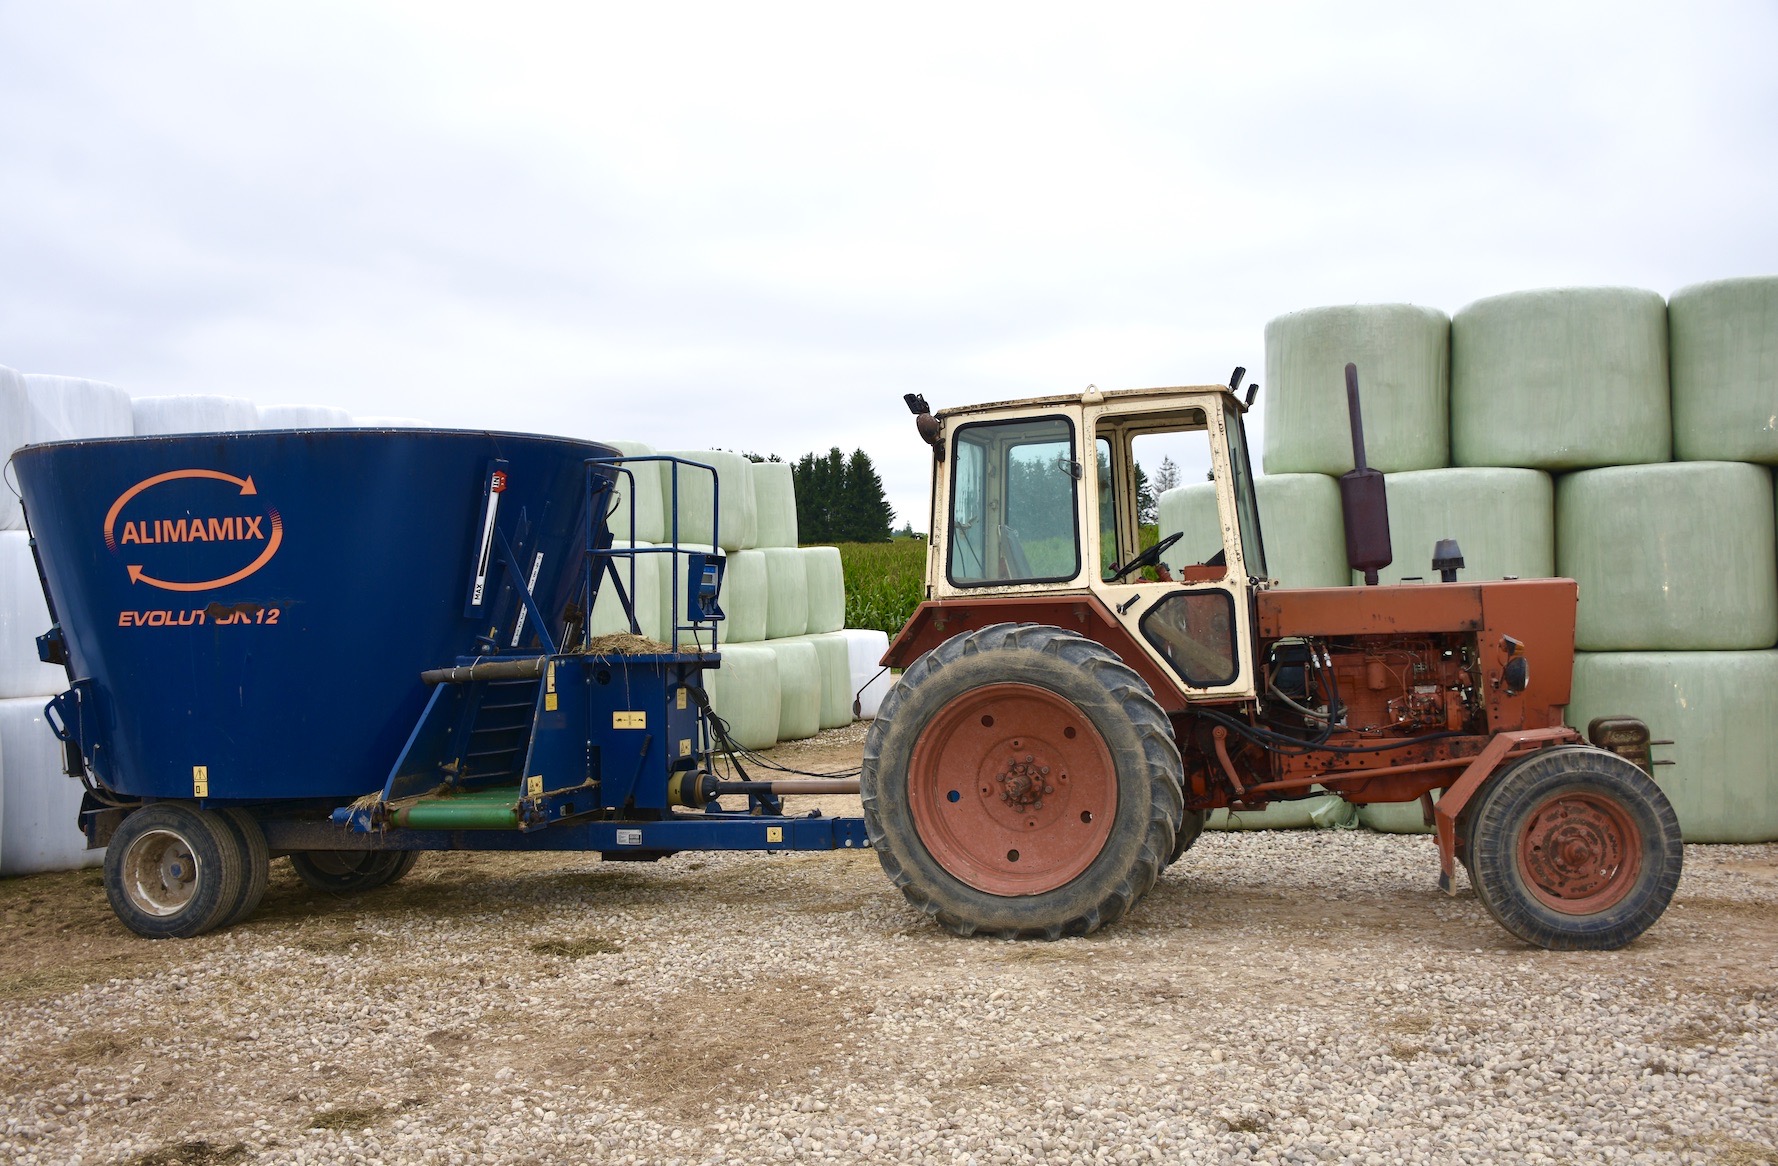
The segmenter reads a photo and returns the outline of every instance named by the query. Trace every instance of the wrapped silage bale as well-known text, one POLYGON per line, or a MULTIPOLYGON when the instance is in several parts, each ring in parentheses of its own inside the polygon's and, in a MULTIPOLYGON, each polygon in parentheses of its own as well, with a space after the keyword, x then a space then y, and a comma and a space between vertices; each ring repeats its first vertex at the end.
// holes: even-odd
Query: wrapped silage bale
MULTIPOLYGON (((626 462, 616 477, 608 522, 614 538, 628 539, 633 538, 639 542, 661 543, 667 540, 661 486, 663 463, 648 461, 626 462), (633 520, 634 534, 630 531, 633 520)), ((650 445, 635 441, 597 439, 628 457, 651 456, 656 452, 650 445)))
POLYGON ((766 598, 767 602, 766 640, 804 635, 809 629, 809 596, 804 557, 797 547, 766 547, 750 553, 761 555, 765 562, 767 574, 766 598))
MULTIPOLYGON (((11 368, 0 366, 0 447, 8 458, 15 449, 32 441, 31 409, 26 378, 11 368)), ((25 526, 19 499, 13 490, 0 488, 0 530, 20 530, 25 526)))
MULTIPOLYGON (((726 616, 717 626, 718 642, 722 644, 759 642, 766 639, 768 608, 768 577, 766 556, 756 549, 726 553, 722 586, 718 594, 718 605, 726 616)), ((677 618, 681 627, 690 622, 688 589, 690 585, 688 558, 690 552, 715 553, 709 545, 681 545, 680 554, 652 556, 660 560, 660 618, 664 641, 666 625, 674 619, 672 561, 679 559, 677 575, 678 599, 677 618)))
POLYGON ((375 415, 377 416, 359 416, 355 418, 352 428, 385 429, 428 428, 428 423, 411 417, 375 415))
POLYGON ((1344 369, 1348 362, 1357 364, 1368 465, 1387 473, 1449 465, 1450 319, 1440 310, 1405 304, 1326 306, 1292 313, 1271 320, 1266 327, 1265 427, 1263 465, 1268 474, 1312 473, 1336 476, 1354 468, 1344 369))
POLYGON ((1666 461, 1671 451, 1666 304, 1658 294, 1645 290, 1607 287, 1527 291, 1486 298, 1461 309, 1452 319, 1451 427, 1453 464, 1461 466, 1511 466, 1554 470, 1666 461))
POLYGON ((872 629, 846 629, 839 633, 847 642, 852 699, 860 705, 858 715, 864 719, 874 719, 879 706, 894 682, 894 675, 879 663, 890 647, 887 633, 872 629))
POLYGON ((259 412, 259 428, 268 430, 346 428, 354 427, 358 424, 350 413, 343 409, 314 405, 285 404, 260 407, 259 412))
POLYGON ((45 697, 60 693, 70 686, 64 667, 42 663, 38 657, 35 638, 51 629, 51 620, 29 544, 30 535, 24 531, 0 531, 0 698, 45 697))
MULTIPOLYGON (((1350 574, 1345 553, 1343 520, 1336 480, 1321 474, 1262 475, 1254 483, 1269 576, 1289 588, 1347 586, 1350 574)), ((1203 481, 1164 492, 1156 504, 1160 535, 1183 531, 1186 536, 1163 556, 1170 568, 1203 563, 1223 549, 1214 483, 1203 481)))
POLYGON ((1575 646, 1584 651, 1764 650, 1778 642, 1778 581, 1772 472, 1764 466, 1724 462, 1680 462, 1603 468, 1564 475, 1556 485, 1556 571, 1580 584, 1575 646))
MULTIPOLYGON (((1378 572, 1382 583, 1398 583, 1407 577, 1436 582, 1441 576, 1431 567, 1434 549, 1440 538, 1457 539, 1466 565, 1459 570, 1458 581, 1498 580, 1504 578, 1546 578, 1555 576, 1554 488, 1549 474, 1536 470, 1486 467, 1441 469, 1388 475, 1386 479, 1393 564, 1378 572)), ((1362 583, 1362 573, 1352 572, 1353 585, 1362 583)))
MULTIPOLYGON (((1357 820, 1360 825, 1375 832, 1395 834, 1414 834, 1433 833, 1434 827, 1426 825, 1422 804, 1418 800, 1402 803, 1373 803, 1356 806, 1357 820)), ((1434 791, 1435 805, 1437 796, 1443 791, 1434 791)))
POLYGON ((1685 460, 1715 460, 1778 463, 1778 275, 1717 281, 1690 286, 1673 293, 1668 305, 1674 457, 1685 460))
POLYGON ((73 377, 27 373, 24 377, 30 410, 28 440, 33 443, 129 436, 134 433, 133 403, 125 391, 110 384, 73 377))
POLYGON ((780 720, 777 736, 781 741, 798 740, 813 736, 820 728, 822 705, 822 688, 820 660, 814 645, 800 638, 768 641, 763 645, 777 656, 780 693, 780 720))
POLYGON ((798 522, 792 468, 788 462, 761 462, 752 464, 751 470, 755 502, 757 534, 754 545, 760 548, 777 547, 796 547, 798 543, 798 522))
POLYGON ((251 401, 234 397, 211 395, 177 395, 172 396, 138 397, 133 401, 133 422, 135 435, 165 435, 194 433, 255 431, 260 428, 258 407, 251 401))
POLYGON ((1225 830, 1348 829, 1357 825, 1357 808, 1336 795, 1322 794, 1299 800, 1270 803, 1263 811, 1217 809, 1208 815, 1205 822, 1205 829, 1225 830))
MULTIPOLYGON (((630 592, 641 634, 662 642, 667 640, 661 605, 667 594, 661 575, 668 565, 668 556, 654 552, 611 558, 625 590, 630 592), (634 567, 633 587, 631 573, 632 563, 634 567)), ((607 576, 602 578, 588 626, 591 635, 596 636, 630 632, 630 627, 617 593, 607 576)), ((614 541, 612 549, 647 548, 654 545, 642 542, 614 541)))
POLYGON ((721 648, 719 668, 703 670, 703 681, 715 713, 727 723, 730 735, 737 745, 749 749, 768 749, 778 741, 781 697, 778 655, 766 644, 735 644, 721 648))
POLYGON ((838 547, 801 547, 800 552, 805 572, 808 609, 807 629, 811 635, 839 631, 843 628, 845 616, 845 590, 843 564, 838 547))
POLYGON ((825 730, 850 724, 853 719, 852 708, 853 692, 849 641, 843 632, 800 636, 803 641, 811 644, 817 652, 820 675, 820 728, 825 730))
POLYGON ((0 798, 5 813, 0 818, 0 875, 8 876, 77 869, 102 864, 103 850, 86 850, 86 839, 77 822, 83 794, 81 782, 62 773, 63 749, 44 718, 42 696, 0 700, 0 782, 5 786, 0 798))
POLYGON ((1646 722, 1653 738, 1675 743, 1655 748, 1655 758, 1675 763, 1655 769, 1656 779, 1673 805, 1686 842, 1748 843, 1778 840, 1778 696, 1778 651, 1752 652, 1637 652, 1576 655, 1568 723, 1584 731, 1592 718, 1614 715, 1632 716, 1646 722))
POLYGON ((677 468, 679 542, 714 543, 713 524, 718 517, 721 547, 731 551, 753 547, 757 538, 757 513, 752 480, 753 464, 742 455, 716 450, 662 451, 715 470, 716 482, 708 471, 681 465, 664 467, 661 481, 664 512, 668 526, 672 523, 675 473, 677 468), (715 505, 720 505, 720 515, 716 515, 715 505))

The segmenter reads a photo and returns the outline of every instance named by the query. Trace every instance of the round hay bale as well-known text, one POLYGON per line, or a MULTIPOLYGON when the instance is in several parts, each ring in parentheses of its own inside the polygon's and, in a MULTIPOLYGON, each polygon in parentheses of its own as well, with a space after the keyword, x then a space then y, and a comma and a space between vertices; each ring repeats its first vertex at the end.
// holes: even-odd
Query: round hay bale
POLYGON ((1672 404, 1675 457, 1685 460, 1715 460, 1778 463, 1778 276, 1722 280, 1690 286, 1672 294, 1668 309, 1672 364, 1672 404))

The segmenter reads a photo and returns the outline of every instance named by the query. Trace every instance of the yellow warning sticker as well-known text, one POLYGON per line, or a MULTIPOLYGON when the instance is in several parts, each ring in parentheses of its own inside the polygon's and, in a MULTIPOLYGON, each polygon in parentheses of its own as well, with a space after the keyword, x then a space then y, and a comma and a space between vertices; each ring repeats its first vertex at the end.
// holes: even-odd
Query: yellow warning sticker
POLYGON ((767 827, 766 832, 766 841, 769 843, 781 843, 783 840, 783 827, 767 827))
POLYGON ((613 711, 613 729, 646 729, 646 711, 613 711))
POLYGON ((208 797, 208 787, 207 766, 193 766, 193 797, 202 798, 208 797))
POLYGON ((556 688, 555 681, 555 663, 552 659, 547 665, 546 688, 546 693, 554 693, 556 688))
POLYGON ((543 792, 543 775, 532 775, 526 778, 527 796, 533 798, 541 796, 543 792))
POLYGON ((558 694, 553 692, 545 693, 544 703, 545 711, 550 712, 558 711, 558 694))
POLYGON ((679 756, 683 757, 687 757, 691 756, 691 739, 681 739, 679 743, 679 756))
POLYGON ((688 706, 686 688, 682 686, 677 689, 676 698, 676 706, 678 710, 685 710, 688 706))

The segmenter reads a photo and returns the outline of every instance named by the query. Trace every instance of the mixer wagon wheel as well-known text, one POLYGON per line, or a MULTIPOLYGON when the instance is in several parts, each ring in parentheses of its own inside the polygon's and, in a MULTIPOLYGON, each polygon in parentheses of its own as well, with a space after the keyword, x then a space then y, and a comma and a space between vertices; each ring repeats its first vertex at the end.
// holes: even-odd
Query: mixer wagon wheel
POLYGON ((1104 646, 1053 626, 1001 624, 955 637, 915 661, 886 698, 867 735, 860 786, 866 827, 880 864, 909 900, 954 933, 1047 938, 1086 934, 1123 916, 1153 884, 1180 834, 1182 765, 1169 725, 1145 683, 1104 646))
POLYGON ((243 808, 227 808, 216 812, 219 818, 230 830, 242 856, 243 866, 240 890, 234 905, 218 923, 218 927, 229 927, 251 916, 258 908, 267 889, 269 878, 269 853, 263 829, 254 817, 243 808))
POLYGON ((1683 856, 1680 831, 1674 811, 1659 787, 1636 764, 1596 748, 1561 748, 1533 754, 1482 787, 1469 836, 1469 864, 1478 898, 1502 926, 1523 940, 1553 950, 1607 950, 1622 947, 1644 932, 1665 911, 1679 880, 1683 856))
POLYGON ((116 915, 130 930, 149 938, 188 938, 209 930, 225 921, 241 901, 245 852, 230 826, 217 814, 179 802, 160 802, 135 811, 124 818, 106 848, 104 881, 108 899, 116 915))
POLYGON ((292 865, 300 879, 312 889, 331 894, 352 894, 374 889, 405 875, 417 859, 417 853, 404 851, 303 851, 290 854, 292 865))

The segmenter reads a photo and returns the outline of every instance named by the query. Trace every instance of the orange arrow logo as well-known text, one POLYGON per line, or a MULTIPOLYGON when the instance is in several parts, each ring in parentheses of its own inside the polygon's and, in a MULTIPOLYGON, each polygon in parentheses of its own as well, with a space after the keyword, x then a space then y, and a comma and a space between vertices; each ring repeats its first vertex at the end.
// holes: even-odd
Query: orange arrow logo
MULTIPOLYGON (((264 550, 247 567, 219 579, 196 582, 165 581, 147 575, 140 564, 127 565, 131 584, 139 582, 161 589, 184 592, 210 590, 237 582, 254 574, 275 556, 282 542, 282 520, 278 511, 268 508, 271 530, 264 550)), ((145 490, 168 481, 191 479, 206 479, 222 481, 237 486, 241 496, 257 496, 257 489, 251 476, 241 478, 218 471, 194 468, 167 472, 142 480, 121 494, 110 507, 104 523, 104 536, 107 547, 115 553, 117 549, 115 534, 116 520, 126 505, 145 490)))

